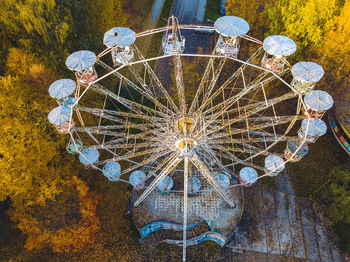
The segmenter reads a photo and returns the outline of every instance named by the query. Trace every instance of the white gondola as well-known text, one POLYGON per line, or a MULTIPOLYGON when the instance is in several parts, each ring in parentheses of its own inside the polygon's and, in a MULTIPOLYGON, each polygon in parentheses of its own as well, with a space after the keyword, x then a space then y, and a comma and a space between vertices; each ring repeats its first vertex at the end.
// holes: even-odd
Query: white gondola
POLYGON ((284 152, 284 155, 286 159, 291 161, 292 162, 296 162, 300 160, 301 160, 301 158, 307 154, 309 149, 308 148, 307 144, 302 141, 292 140, 291 140, 287 142, 286 148, 284 152))
POLYGON ((240 181, 243 186, 248 187, 252 184, 256 182, 258 178, 258 174, 254 168, 249 167, 245 167, 241 169, 239 174, 240 178, 240 181))
POLYGON ((217 54, 221 55, 225 55, 233 57, 237 57, 240 48, 239 41, 239 37, 244 35, 248 32, 250 28, 248 23, 244 19, 234 16, 224 16, 217 19, 214 24, 215 29, 220 35, 216 46, 216 50, 217 54))
POLYGON ((94 168, 94 166, 93 164, 98 161, 99 155, 99 151, 93 148, 87 148, 83 150, 80 153, 79 157, 79 161, 87 168, 94 168))
POLYGON ((277 175, 285 169, 285 165, 284 161, 281 157, 274 155, 270 155, 265 158, 265 166, 264 168, 266 173, 269 173, 268 176, 275 176, 277 175))
POLYGON ((299 62, 292 66, 291 72, 293 76, 293 81, 292 79, 291 85, 297 92, 305 94, 313 90, 317 82, 323 77, 324 73, 324 71, 322 67, 316 63, 312 62, 299 62))
POLYGON ((134 189, 138 190, 144 188, 145 180, 146 180, 146 176, 144 172, 140 170, 136 170, 131 173, 129 177, 129 182, 134 188, 134 189))
POLYGON ((327 92, 320 90, 314 90, 305 95, 304 100, 304 101, 306 105, 306 111, 304 111, 305 115, 308 117, 315 119, 321 119, 325 112, 333 106, 334 102, 331 95, 330 96, 327 92))
POLYGON ((118 181, 121 175, 121 167, 119 163, 117 162, 112 161, 107 163, 106 163, 103 168, 102 173, 103 171, 103 175, 107 177, 109 181, 114 181, 112 182, 118 181))
POLYGON ((174 183, 172 178, 168 176, 166 176, 161 182, 159 182, 158 186, 157 184, 157 188, 163 193, 168 193, 172 188, 174 183))
POLYGON ((165 35, 162 38, 162 46, 163 52, 167 55, 172 54, 183 53, 185 49, 185 39, 181 34, 178 22, 178 19, 173 16, 168 19, 168 28, 172 28, 171 29, 166 31, 165 35))
POLYGON ((185 48, 185 39, 182 35, 180 39, 177 38, 179 37, 174 37, 174 34, 167 34, 169 35, 164 35, 162 39, 162 43, 163 51, 166 55, 170 54, 183 53, 185 48))
POLYGON ((318 137, 322 136, 326 133, 327 129, 325 122, 319 119, 303 119, 302 123, 301 128, 298 132, 298 136, 302 139, 306 139, 306 142, 311 143, 315 142, 318 137))
POLYGON ((190 176, 188 180, 188 194, 192 196, 195 196, 200 190, 202 186, 201 181, 195 176, 190 176))
POLYGON ((96 71, 94 67, 94 65, 96 61, 96 56, 93 52, 85 50, 82 50, 75 52, 68 56, 66 60, 66 65, 70 70, 74 71, 77 79, 78 84, 83 85, 84 85, 96 80, 98 76, 96 71))
POLYGON ((297 50, 297 46, 293 40, 285 36, 281 35, 273 35, 264 39, 263 43, 263 47, 265 51, 265 53, 261 63, 262 67, 264 67, 276 73, 278 73, 282 71, 286 62, 284 58, 292 54, 297 50))
POLYGON ((104 43, 107 47, 112 48, 111 53, 114 65, 115 66, 134 61, 134 52, 130 46, 136 41, 136 33, 129 28, 121 27, 115 27, 107 31, 104 35, 104 43))
POLYGON ((218 184, 222 187, 226 189, 229 188, 230 182, 230 176, 228 174, 224 173, 215 173, 213 176, 218 184))
POLYGON ((63 106, 59 106, 50 111, 50 112, 48 116, 48 120, 53 124, 57 126, 60 126, 64 124, 70 120, 70 113, 71 113, 70 109, 63 106))
POLYGON ((59 79, 61 80, 57 80, 50 85, 49 89, 49 93, 51 97, 58 99, 63 99, 70 96, 72 94, 73 94, 76 88, 76 82, 70 79, 59 79))

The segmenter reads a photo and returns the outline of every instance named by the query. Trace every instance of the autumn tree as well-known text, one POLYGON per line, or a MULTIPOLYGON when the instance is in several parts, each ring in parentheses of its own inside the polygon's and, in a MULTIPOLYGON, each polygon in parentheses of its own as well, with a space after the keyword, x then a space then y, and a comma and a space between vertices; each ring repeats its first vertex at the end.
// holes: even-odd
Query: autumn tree
MULTIPOLYGON (((99 231, 100 223, 96 215, 96 209, 98 201, 98 197, 90 193, 87 184, 74 176, 68 180, 54 181, 50 186, 55 193, 52 194, 43 201, 41 196, 47 192, 40 192, 36 195, 38 199, 32 203, 24 202, 20 204, 15 203, 10 213, 13 221, 18 222, 18 227, 27 237, 25 247, 27 250, 40 249, 46 246, 50 247, 57 252, 75 252, 79 251, 85 246, 94 242, 95 234, 99 231)), ((47 191, 44 186, 42 191, 47 191)))
POLYGON ((334 19, 338 14, 342 7, 342 1, 336 0, 311 0, 307 1, 299 0, 277 0, 268 5, 267 12, 269 18, 270 34, 283 34, 293 39, 298 45, 299 52, 303 53, 306 47, 319 51, 318 48, 322 47, 325 35, 334 23, 334 19))
POLYGON ((94 234, 98 229, 98 219, 95 213, 97 201, 88 191, 87 184, 75 177, 86 171, 82 166, 75 162, 73 158, 65 152, 65 146, 67 142, 63 136, 59 136, 47 119, 47 114, 55 105, 54 100, 50 98, 47 92, 48 86, 55 78, 53 73, 33 55, 21 49, 10 49, 7 62, 7 75, 0 78, 0 138, 2 142, 0 146, 0 201, 9 197, 12 203, 9 214, 12 220, 18 223, 19 228, 28 236, 26 247, 30 249, 39 248, 47 244, 55 250, 65 251, 74 247, 78 248, 87 243, 91 243, 94 234), (59 224, 55 229, 45 228, 46 223, 59 224), (66 220, 60 224, 54 219, 60 216, 64 216, 66 220), (64 212, 78 214, 71 218, 64 212), (72 201, 79 206, 69 206, 72 201))

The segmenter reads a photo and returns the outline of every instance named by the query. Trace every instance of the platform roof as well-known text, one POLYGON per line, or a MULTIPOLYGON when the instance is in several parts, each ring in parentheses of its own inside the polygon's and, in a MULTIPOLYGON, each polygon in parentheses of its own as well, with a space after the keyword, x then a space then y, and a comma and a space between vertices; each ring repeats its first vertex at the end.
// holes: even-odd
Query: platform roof
POLYGON ((215 30, 220 34, 224 36, 231 37, 236 37, 245 35, 249 30, 250 29, 249 25, 244 19, 234 16, 224 16, 217 19, 214 24, 215 30))
POLYGON ((224 173, 215 173, 213 176, 219 185, 224 188, 229 188, 230 182, 230 180, 229 175, 228 175, 224 173))
POLYGON ((144 172, 140 170, 136 170, 131 173, 129 177, 129 183, 133 186, 140 186, 144 184, 146 177, 145 173, 144 172))
POLYGON ((82 164, 87 165, 95 163, 98 160, 99 156, 99 151, 93 148, 87 148, 83 150, 82 150, 79 156, 79 159, 82 164))
POLYGON ((291 72, 294 78, 297 80, 309 83, 315 83, 319 81, 323 76, 324 75, 324 71, 322 67, 316 63, 312 62, 299 62, 292 66, 291 72))
POLYGON ((245 167, 241 169, 239 174, 241 179, 245 182, 249 183, 251 184, 256 182, 258 178, 258 174, 254 168, 249 167, 245 167))
POLYGON ((105 176, 111 181, 115 181, 119 180, 119 179, 121 175, 121 167, 119 163, 114 161, 112 161, 105 164, 102 171, 104 176, 105 176))
POLYGON ((279 56, 288 56, 292 54, 296 51, 297 47, 296 43, 291 39, 285 36, 281 35, 272 35, 264 39, 263 43, 263 47, 266 52, 272 55, 279 56))
POLYGON ((307 131, 308 134, 315 136, 321 136, 325 134, 327 130, 327 126, 326 126, 325 122, 319 119, 313 120, 315 119, 303 119, 302 124, 302 130, 307 131))
POLYGON ((287 142, 287 146, 290 151, 290 152, 294 153, 296 152, 295 156, 296 155, 298 157, 305 156, 308 152, 309 149, 306 143, 303 143, 301 147, 298 149, 302 142, 297 140, 290 140, 287 142))
POLYGON ((70 120, 70 115, 71 111, 68 107, 60 106, 59 106, 50 111, 50 112, 48 116, 48 119, 50 122, 51 123, 59 126, 62 125, 70 120))
POLYGON ((74 92, 76 88, 76 82, 70 79, 59 79, 52 83, 49 88, 49 93, 51 97, 58 99, 67 97, 74 93, 74 92))
POLYGON ((103 42, 106 46, 110 48, 115 46, 122 47, 130 46, 130 45, 134 44, 134 43, 136 39, 136 33, 130 29, 129 28, 121 27, 114 27, 105 33, 104 36, 103 42))
POLYGON ((168 176, 166 176, 157 186, 157 188, 161 191, 167 191, 171 190, 174 184, 173 179, 168 176))
POLYGON ((73 53, 67 57, 66 62, 66 66, 71 70, 76 71, 80 71, 85 70, 89 68, 95 64, 96 60, 96 56, 93 52, 86 50, 81 50, 73 53))
POLYGON ((285 165, 284 161, 281 157, 274 155, 270 155, 265 158, 265 169, 268 171, 280 172, 284 170, 285 169, 285 165))
POLYGON ((312 109, 318 111, 324 111, 329 109, 332 107, 334 102, 331 95, 330 96, 327 92, 320 90, 314 90, 305 95, 304 100, 305 104, 311 108, 312 109))

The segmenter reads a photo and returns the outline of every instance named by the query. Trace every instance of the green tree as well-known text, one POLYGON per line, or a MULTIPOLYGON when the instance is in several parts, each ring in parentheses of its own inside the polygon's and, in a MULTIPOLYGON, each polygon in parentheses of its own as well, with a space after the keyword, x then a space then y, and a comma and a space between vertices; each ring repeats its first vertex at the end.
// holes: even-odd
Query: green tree
POLYGON ((330 178, 332 179, 332 183, 329 185, 327 190, 323 193, 323 197, 327 200, 327 212, 330 218, 336 223, 346 223, 350 224, 350 161, 349 161, 343 165, 335 167, 330 173, 330 178))

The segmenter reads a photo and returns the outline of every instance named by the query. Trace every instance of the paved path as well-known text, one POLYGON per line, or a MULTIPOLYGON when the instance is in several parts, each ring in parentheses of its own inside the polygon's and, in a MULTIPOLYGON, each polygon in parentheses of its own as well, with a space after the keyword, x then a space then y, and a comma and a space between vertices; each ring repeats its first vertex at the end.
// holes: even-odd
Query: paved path
POLYGON ((151 19, 152 23, 154 23, 158 21, 160 13, 161 13, 163 5, 164 5, 165 0, 156 0, 153 5, 152 8, 151 15, 151 19))
POLYGON ((240 222, 234 231, 231 240, 226 246, 232 248, 233 254, 244 254, 244 261, 267 261, 280 261, 287 258, 291 261, 310 261, 339 262, 343 261, 336 241, 333 234, 326 225, 322 211, 318 205, 314 202, 281 192, 274 191, 257 183, 245 190, 246 195, 245 208, 240 222))

